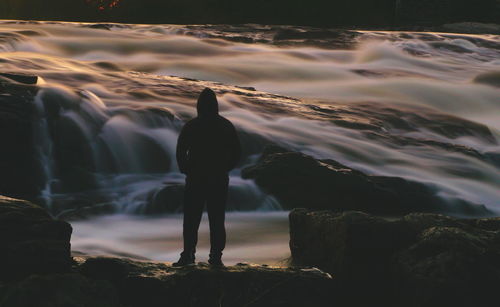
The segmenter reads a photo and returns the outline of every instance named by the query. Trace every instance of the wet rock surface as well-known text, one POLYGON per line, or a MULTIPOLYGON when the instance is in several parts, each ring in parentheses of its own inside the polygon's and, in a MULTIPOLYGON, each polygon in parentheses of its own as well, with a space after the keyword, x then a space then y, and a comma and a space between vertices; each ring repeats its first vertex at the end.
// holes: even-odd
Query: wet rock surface
POLYGON ((22 281, 7 285, 0 294, 3 306, 60 306, 178 306, 329 306, 334 288, 334 281, 329 275, 317 269, 282 268, 245 264, 216 269, 204 263, 181 268, 176 268, 164 263, 141 262, 118 258, 76 258, 72 272, 64 274, 33 275, 22 281))
POLYGON ((433 214, 415 213, 399 218, 390 219, 372 216, 361 212, 349 212, 337 213, 329 211, 313 212, 303 209, 296 209, 290 213, 290 245, 293 262, 298 265, 316 266, 336 277, 348 296, 353 295, 355 305, 357 299, 361 303, 367 300, 390 306, 496 306, 496 296, 494 288, 500 280, 500 227, 499 218, 470 220, 464 220, 433 214))
POLYGON ((213 268, 203 263, 181 268, 176 268, 164 263, 141 262, 118 258, 76 258, 72 272, 65 274, 33 275, 22 281, 8 285, 3 291, 2 306, 54 306, 108 306, 227 306, 329 306, 335 289, 334 281, 329 275, 317 269, 283 268, 244 264, 221 268, 213 268))
POLYGON ((161 263, 136 262, 124 259, 108 258, 91 258, 78 265, 78 270, 86 277, 95 280, 105 280, 117 287, 120 298, 125 306, 162 306, 167 302, 172 306, 301 306, 309 304, 316 306, 328 306, 330 296, 333 289, 333 281, 330 276, 316 269, 282 268, 243 264, 217 269, 203 263, 193 266, 177 268, 161 263))
POLYGON ((254 179, 257 185, 278 199, 283 206, 288 209, 303 207, 315 209, 360 210, 372 213, 391 214, 402 214, 412 212, 450 212, 473 215, 486 215, 490 213, 484 206, 476 205, 460 199, 446 200, 439 197, 436 190, 429 186, 416 182, 397 177, 371 176, 346 166, 333 160, 318 160, 310 156, 273 146, 267 148, 256 165, 244 169, 242 173, 243 178, 254 179))
POLYGON ((34 199, 38 194, 42 184, 41 179, 41 167, 36 161, 36 151, 33 132, 36 125, 36 110, 33 101, 38 89, 35 85, 37 77, 28 75, 0 73, 0 138, 1 142, 0 159, 0 193, 27 199, 34 199))
POLYGON ((68 223, 52 219, 44 209, 27 201, 0 196, 0 244, 1 248, 0 257, 0 281, 16 280, 24 278, 32 274, 60 273, 69 272, 71 264, 70 249, 70 240, 72 229, 68 223))

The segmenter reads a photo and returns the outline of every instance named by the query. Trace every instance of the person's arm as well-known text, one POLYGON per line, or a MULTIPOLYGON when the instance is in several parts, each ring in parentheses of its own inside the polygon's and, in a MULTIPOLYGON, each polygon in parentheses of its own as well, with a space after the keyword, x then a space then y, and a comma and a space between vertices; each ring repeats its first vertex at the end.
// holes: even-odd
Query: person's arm
POLYGON ((230 152, 229 161, 229 171, 235 168, 239 161, 241 157, 241 146, 239 138, 235 128, 233 124, 231 122, 230 124, 230 131, 229 148, 230 152))
POLYGON ((185 125, 182 129, 179 135, 177 143, 176 152, 176 157, 178 166, 181 173, 186 174, 187 172, 188 162, 189 140, 189 129, 188 125, 185 125))

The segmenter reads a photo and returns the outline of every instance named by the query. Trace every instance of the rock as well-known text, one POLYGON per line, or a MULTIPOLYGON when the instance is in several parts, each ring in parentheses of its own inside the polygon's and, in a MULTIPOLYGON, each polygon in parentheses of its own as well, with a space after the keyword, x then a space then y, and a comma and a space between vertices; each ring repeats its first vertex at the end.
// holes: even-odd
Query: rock
POLYGON ((253 265, 239 265, 218 269, 214 269, 205 264, 200 264, 183 268, 175 268, 162 263, 140 262, 115 258, 91 258, 86 260, 80 258, 78 268, 82 275, 89 279, 111 282, 118 290, 121 302, 127 306, 164 306, 167 301, 169 306, 330 306, 335 292, 335 285, 332 278, 319 270, 305 270, 298 268, 281 268, 253 265))
POLYGON ((306 206, 311 209, 361 210, 366 212, 388 214, 402 214, 412 212, 452 212, 456 214, 481 215, 486 215, 490 212, 483 206, 476 205, 459 199, 451 200, 446 200, 438 196, 436 190, 423 184, 397 177, 370 176, 341 164, 333 160, 317 160, 312 157, 301 153, 287 151, 278 147, 272 147, 266 150, 257 164, 243 170, 242 177, 254 179, 257 185, 278 199, 283 206, 288 209, 306 206))
POLYGON ((39 276, 35 275, 16 283, 9 284, 0 294, 2 306, 48 306, 53 307, 72 306, 107 306, 136 306, 140 307, 159 306, 274 306, 330 306, 335 292, 335 284, 331 276, 317 269, 281 268, 253 265, 239 265, 218 269, 214 269, 205 264, 181 268, 175 268, 162 263, 140 262, 117 258, 78 258, 73 272, 68 274, 58 274, 39 276))
POLYGON ((437 227, 429 228, 420 233, 415 243, 396 254, 393 269, 395 273, 394 280, 399 301, 407 302, 407 306, 497 306, 496 287, 500 281, 500 236, 499 227, 496 232, 483 231, 479 229, 465 229, 461 227, 437 227))
POLYGON ((500 281, 500 224, 499 219, 462 220, 435 214, 414 213, 401 218, 381 218, 358 212, 350 212, 336 213, 331 211, 313 212, 303 209, 295 209, 290 214, 290 245, 293 264, 314 266, 334 275, 346 295, 362 294, 358 305, 365 303, 364 299, 369 298, 374 305, 406 306, 496 306, 495 287, 500 281))
POLYGON ((3 78, 12 80, 19 83, 24 84, 35 85, 38 81, 38 76, 28 75, 19 74, 5 73, 0 73, 0 77, 4 77, 3 78))
POLYGON ((71 226, 65 222, 52 219, 43 208, 26 201, 0 196, 0 245, 2 249, 0 256, 0 280, 5 281, 25 278, 32 274, 65 273, 69 271, 71 266, 70 247, 71 226))
POLYGON ((116 307, 120 306, 116 289, 108 282, 100 280, 92 280, 78 274, 70 273, 71 274, 35 275, 31 276, 21 282, 10 285, 3 296, 2 302, 2 307, 30 307, 34 306, 43 307, 116 307))
POLYGON ((148 197, 148 201, 140 213, 149 214, 167 213, 178 212, 182 212, 182 206, 184 195, 184 184, 171 184, 173 185, 168 185, 152 192, 148 197))
POLYGON ((36 110, 33 100, 38 90, 38 88, 32 84, 36 82, 36 76, 0 73, 0 138, 2 146, 0 153, 0 194, 32 200, 38 196, 43 184, 42 168, 37 158, 33 132, 36 127, 36 110))

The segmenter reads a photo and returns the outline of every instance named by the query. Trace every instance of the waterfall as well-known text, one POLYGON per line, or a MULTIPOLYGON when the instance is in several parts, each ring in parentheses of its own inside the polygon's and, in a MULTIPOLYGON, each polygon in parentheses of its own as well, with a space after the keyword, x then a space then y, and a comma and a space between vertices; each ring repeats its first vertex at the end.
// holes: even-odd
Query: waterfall
POLYGON ((44 169, 44 187, 40 196, 54 213, 89 207, 122 212, 151 214, 179 211, 182 201, 184 177, 177 169, 174 152, 177 136, 184 122, 195 116, 195 104, 198 93, 208 85, 218 94, 221 114, 235 124, 242 141, 244 158, 232 173, 228 209, 238 211, 280 209, 278 203, 240 175, 241 169, 254 163, 267 144, 276 144, 323 159, 332 159, 368 174, 401 177, 435 187, 443 197, 458 198, 485 205, 492 210, 498 207, 500 176, 498 170, 500 125, 498 119, 499 100, 500 36, 417 32, 353 31, 289 26, 135 25, 32 22, 28 23, 0 21, 0 61, 5 72, 36 75, 45 79, 35 100, 38 117, 35 134, 36 155, 44 169))

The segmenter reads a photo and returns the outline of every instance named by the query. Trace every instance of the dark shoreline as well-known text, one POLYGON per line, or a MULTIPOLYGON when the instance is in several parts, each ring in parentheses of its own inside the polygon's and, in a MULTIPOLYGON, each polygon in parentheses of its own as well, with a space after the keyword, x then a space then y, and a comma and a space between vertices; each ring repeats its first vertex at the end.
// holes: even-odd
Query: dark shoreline
MULTIPOLYGON (((460 22, 454 23, 437 25, 391 26, 346 26, 324 27, 309 26, 285 24, 259 24, 255 23, 235 24, 215 23, 211 24, 193 23, 186 24, 178 23, 136 23, 142 25, 165 25, 188 26, 231 27, 262 26, 268 26, 271 28, 287 28, 308 29, 318 31, 325 30, 339 32, 346 31, 401 32, 443 33, 456 34, 483 35, 500 35, 500 23, 460 22)), ((94 21, 66 20, 53 20, 31 19, 4 19, 0 18, 0 23, 78 23, 95 25, 95 28, 107 29, 111 25, 136 25, 136 24, 128 22, 94 21)))
POLYGON ((500 0, 424 0, 352 0, 348 1, 342 0, 329 1, 319 0, 309 0, 306 4, 301 0, 274 0, 270 1, 216 0, 207 1, 197 0, 182 1, 178 0, 165 1, 151 0, 119 0, 112 8, 102 7, 106 1, 100 1, 101 5, 92 0, 70 2, 63 0, 3 0, 0 4, 0 19, 18 19, 75 21, 80 22, 107 22, 161 24, 285 24, 300 26, 310 26, 324 28, 366 28, 433 27, 445 24, 461 22, 472 22, 491 23, 499 21, 500 11, 500 0))

